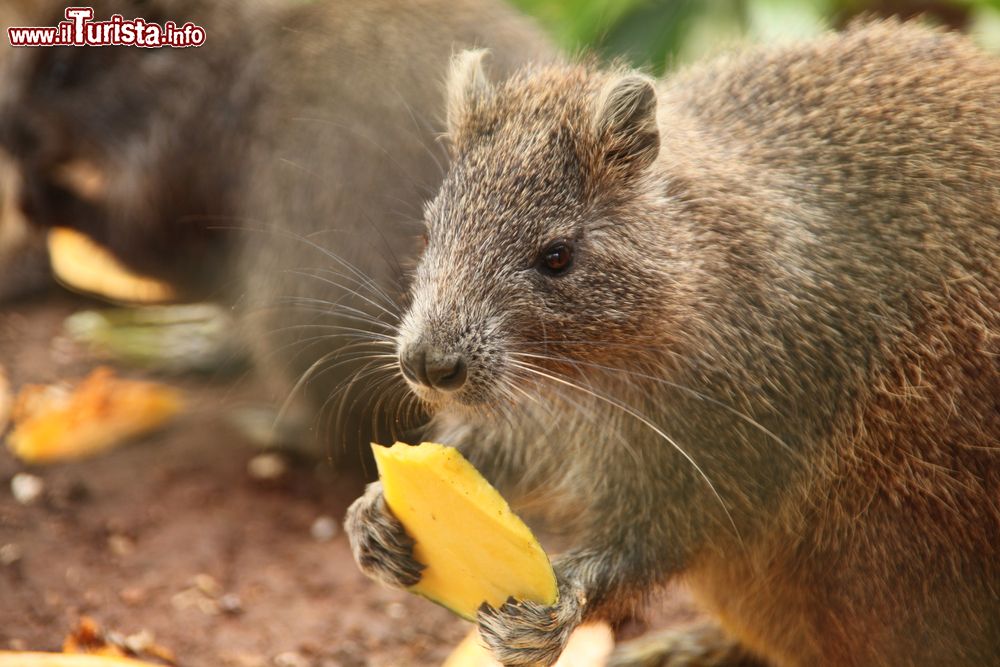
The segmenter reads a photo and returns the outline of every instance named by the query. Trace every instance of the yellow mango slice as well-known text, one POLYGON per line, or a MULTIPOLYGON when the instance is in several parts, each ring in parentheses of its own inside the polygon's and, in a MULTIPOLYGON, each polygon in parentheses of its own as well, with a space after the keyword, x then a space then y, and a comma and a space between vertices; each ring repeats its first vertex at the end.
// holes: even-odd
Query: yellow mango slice
POLYGON ((48 232, 48 245, 52 270, 59 281, 72 289, 101 296, 114 301, 146 303, 168 302, 176 297, 175 290, 165 282, 133 273, 106 249, 76 230, 57 227, 48 232))
MULTIPOLYGON (((553 667, 603 667, 614 648, 614 633, 607 623, 591 623, 579 627, 573 632, 563 653, 553 667)), ((478 629, 473 629, 445 660, 442 667, 503 667, 495 661, 480 640, 478 629)))
POLYGON ((424 443, 416 447, 398 443, 391 447, 372 445, 387 505, 415 541, 415 559, 426 566, 419 583, 408 589, 440 604, 466 619, 474 620, 478 608, 485 601, 497 607, 510 597, 551 605, 557 601, 558 593, 555 575, 545 553, 529 529, 512 511, 504 499, 456 449, 433 443, 424 443))
POLYGON ((127 658, 80 654, 67 654, 40 652, 14 652, 0 651, 0 667, 156 667, 150 663, 137 661, 127 658))
POLYGON ((178 391, 157 383, 117 378, 109 368, 97 368, 75 388, 58 385, 28 385, 21 390, 13 411, 14 428, 7 437, 7 445, 14 455, 27 463, 46 463, 80 458, 100 452, 160 427, 182 409, 182 400, 178 391))

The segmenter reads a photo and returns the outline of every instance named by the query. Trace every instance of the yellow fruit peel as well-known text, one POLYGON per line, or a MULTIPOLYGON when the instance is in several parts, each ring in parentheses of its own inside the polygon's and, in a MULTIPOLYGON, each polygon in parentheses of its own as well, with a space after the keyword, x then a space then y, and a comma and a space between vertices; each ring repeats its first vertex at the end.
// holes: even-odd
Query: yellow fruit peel
POLYGON ((484 601, 498 607, 510 597, 550 605, 558 600, 558 591, 554 572, 545 553, 529 529, 512 511, 504 499, 456 449, 433 443, 412 446, 398 443, 391 447, 372 445, 387 505, 415 541, 414 557, 426 567, 419 582, 408 590, 440 604, 466 619, 474 620, 477 610, 484 601))
POLYGON ((109 368, 97 368, 75 388, 58 385, 24 387, 19 395, 13 413, 14 428, 7 437, 7 445, 14 455, 27 463, 48 463, 81 458, 98 453, 159 428, 180 411, 183 403, 179 391, 156 383, 117 378, 109 368))
POLYGON ((104 297, 117 302, 142 303, 159 303, 174 300, 177 294, 170 285, 162 281, 136 274, 127 268, 105 248, 99 245, 85 235, 73 229, 58 227, 48 231, 48 246, 52 270, 59 281, 75 290, 104 297))
POLYGON ((42 652, 16 652, 0 651, 0 667, 158 667, 150 663, 125 658, 80 654, 66 654, 42 652))

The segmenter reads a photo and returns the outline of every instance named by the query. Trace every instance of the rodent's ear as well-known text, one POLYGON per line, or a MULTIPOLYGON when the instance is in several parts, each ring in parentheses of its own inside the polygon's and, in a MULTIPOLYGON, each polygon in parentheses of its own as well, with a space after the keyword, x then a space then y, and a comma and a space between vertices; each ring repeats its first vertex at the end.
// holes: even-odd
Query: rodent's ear
POLYGON ((624 175, 634 175, 649 167, 655 160, 659 152, 660 140, 656 116, 657 104, 655 85, 652 79, 637 72, 613 79, 605 86, 598 97, 595 124, 595 134, 604 154, 606 168, 624 175))
POLYGON ((474 49, 460 52, 452 57, 447 84, 446 111, 447 129, 453 146, 458 146, 474 132, 473 120, 476 108, 492 94, 492 86, 485 74, 483 67, 483 60, 490 53, 485 49, 474 49))

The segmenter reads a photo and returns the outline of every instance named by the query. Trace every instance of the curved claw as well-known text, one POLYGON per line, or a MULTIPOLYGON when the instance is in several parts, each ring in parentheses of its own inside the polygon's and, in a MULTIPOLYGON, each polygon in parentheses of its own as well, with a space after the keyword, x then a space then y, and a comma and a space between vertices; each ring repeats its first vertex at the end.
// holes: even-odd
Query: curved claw
POLYGON ((582 619, 583 595, 580 591, 566 590, 560 585, 561 593, 559 601, 551 606, 510 598, 497 608, 485 603, 480 606, 477 617, 481 637, 493 653, 496 659, 506 667, 522 667, 554 664, 565 647, 571 634, 582 619))

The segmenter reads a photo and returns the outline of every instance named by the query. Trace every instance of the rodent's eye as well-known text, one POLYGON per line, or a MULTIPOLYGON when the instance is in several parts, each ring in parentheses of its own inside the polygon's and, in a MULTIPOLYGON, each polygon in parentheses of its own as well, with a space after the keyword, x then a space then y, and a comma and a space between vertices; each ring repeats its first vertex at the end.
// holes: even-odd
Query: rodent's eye
POLYGON ((540 256, 538 266, 541 271, 550 275, 558 275, 563 273, 571 267, 573 260, 573 246, 571 241, 565 240, 559 240, 546 247, 542 252, 540 256))

